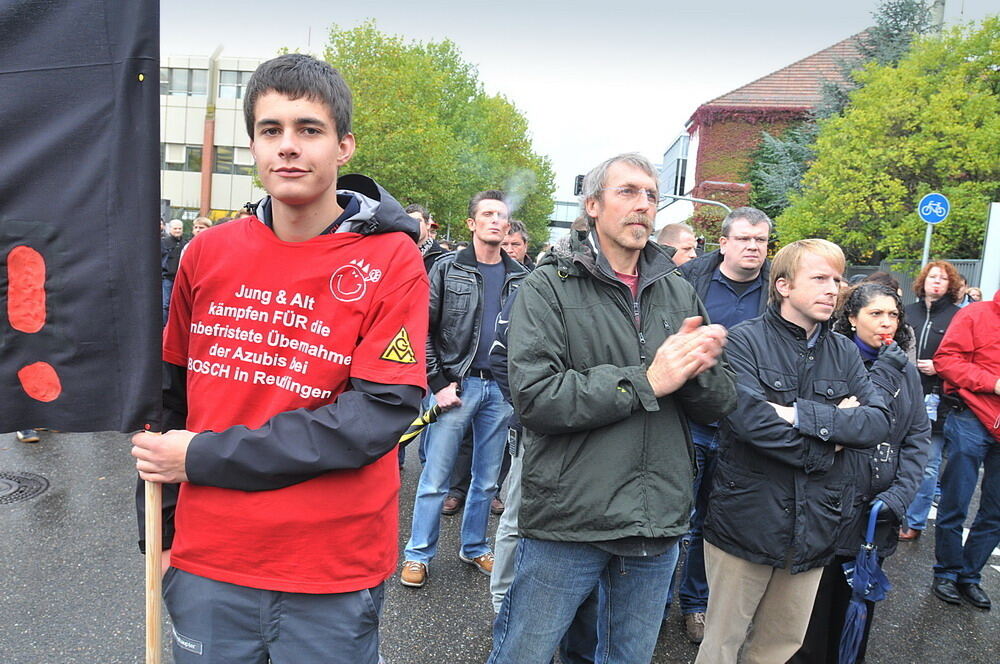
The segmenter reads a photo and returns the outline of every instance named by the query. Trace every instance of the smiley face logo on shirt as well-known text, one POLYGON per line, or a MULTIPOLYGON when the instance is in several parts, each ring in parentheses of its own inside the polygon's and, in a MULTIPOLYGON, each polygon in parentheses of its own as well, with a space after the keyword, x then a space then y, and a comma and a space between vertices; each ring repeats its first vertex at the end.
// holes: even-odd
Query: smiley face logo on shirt
POLYGON ((330 289, 333 296, 338 300, 345 303, 357 301, 364 297, 367 291, 367 282, 378 282, 382 276, 382 271, 377 269, 373 270, 360 259, 351 262, 337 269, 332 275, 330 281, 330 289))

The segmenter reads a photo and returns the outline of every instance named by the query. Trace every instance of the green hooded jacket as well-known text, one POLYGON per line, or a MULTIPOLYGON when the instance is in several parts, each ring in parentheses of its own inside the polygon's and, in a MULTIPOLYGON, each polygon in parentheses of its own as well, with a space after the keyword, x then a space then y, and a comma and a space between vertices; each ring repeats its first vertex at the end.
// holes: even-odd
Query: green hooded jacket
POLYGON ((678 536, 686 532, 692 503, 693 455, 685 417, 706 424, 719 420, 736 406, 734 374, 724 361, 694 378, 675 393, 657 399, 645 375, 659 345, 690 316, 708 316, 696 293, 657 244, 648 242, 639 259, 639 295, 637 304, 598 249, 596 238, 574 231, 567 250, 549 252, 535 271, 524 279, 510 317, 509 348, 510 381, 514 404, 525 427, 521 507, 518 524, 522 536, 546 540, 583 542, 604 541, 636 536, 655 538, 678 536))

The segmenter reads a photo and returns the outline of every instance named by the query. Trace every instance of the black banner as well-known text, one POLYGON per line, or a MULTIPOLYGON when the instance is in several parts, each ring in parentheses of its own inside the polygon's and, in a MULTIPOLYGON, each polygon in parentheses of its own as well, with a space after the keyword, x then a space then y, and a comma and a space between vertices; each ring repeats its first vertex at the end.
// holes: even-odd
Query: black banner
POLYGON ((158 418, 160 381, 159 144, 159 3, 153 0, 0 0, 0 381, 0 432, 40 427, 69 431, 134 430, 158 418))

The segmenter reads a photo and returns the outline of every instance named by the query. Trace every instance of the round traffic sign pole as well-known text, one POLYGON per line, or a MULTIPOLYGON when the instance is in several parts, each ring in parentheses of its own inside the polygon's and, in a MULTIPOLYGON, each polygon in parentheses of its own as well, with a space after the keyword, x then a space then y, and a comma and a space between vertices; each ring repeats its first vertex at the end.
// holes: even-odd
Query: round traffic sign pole
POLYGON ((948 215, 950 211, 950 201, 942 194, 934 192, 924 195, 919 202, 917 208, 918 216, 927 224, 921 265, 925 265, 928 261, 932 229, 934 225, 943 221, 948 215))

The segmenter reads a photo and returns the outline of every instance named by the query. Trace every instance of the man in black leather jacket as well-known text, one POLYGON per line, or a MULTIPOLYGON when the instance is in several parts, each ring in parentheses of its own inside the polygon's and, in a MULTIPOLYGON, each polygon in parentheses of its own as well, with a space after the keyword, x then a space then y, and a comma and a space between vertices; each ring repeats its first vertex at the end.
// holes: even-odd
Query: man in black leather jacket
POLYGON ((467 224, 473 236, 472 246, 440 258, 431 271, 430 324, 426 345, 428 384, 437 404, 446 411, 429 431, 425 441, 426 461, 417 487, 410 539, 406 546, 400 582, 408 587, 422 587, 427 581, 429 563, 436 553, 441 510, 449 488, 452 471, 461 441, 471 422, 473 433, 472 477, 462 524, 460 558, 488 576, 493 568, 493 555, 486 541, 490 502, 495 494, 510 410, 490 372, 489 349, 493 342, 497 318, 507 297, 517 288, 528 270, 500 250, 509 226, 508 210, 502 191, 483 191, 472 198, 467 224))

